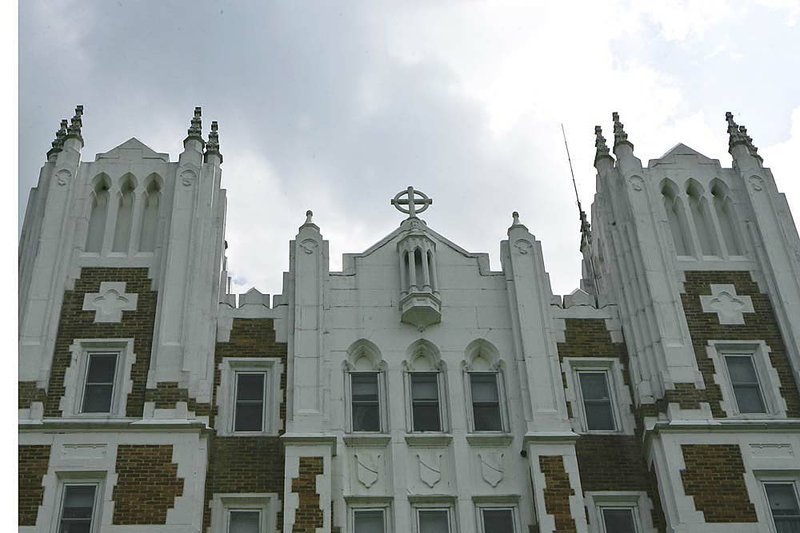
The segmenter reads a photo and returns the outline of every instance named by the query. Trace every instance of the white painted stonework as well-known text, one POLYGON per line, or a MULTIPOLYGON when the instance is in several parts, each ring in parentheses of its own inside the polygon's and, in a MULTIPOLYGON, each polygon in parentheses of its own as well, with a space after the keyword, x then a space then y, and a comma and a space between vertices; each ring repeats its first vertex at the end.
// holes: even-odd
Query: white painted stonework
POLYGON ((754 313, 754 309, 752 304, 752 300, 749 296, 743 295, 737 295, 735 288, 732 284, 711 284, 712 295, 704 295, 700 296, 701 303, 703 311, 709 313, 716 313, 720 324, 735 324, 740 325, 745 323, 744 317, 744 313, 754 313))
POLYGON ((137 306, 138 294, 127 294, 125 291, 126 282, 101 282, 98 293, 89 293, 84 296, 83 311, 95 311, 94 322, 120 322, 122 318, 122 311, 135 311, 137 306))
MULTIPOLYGON (((583 491, 577 442, 589 431, 576 371, 606 372, 616 429, 601 436, 641 442, 646 467, 655 473, 668 532, 773 531, 762 482, 772 477, 799 480, 800 425, 780 391, 783 379, 800 377, 800 241, 770 172, 746 145, 731 143, 731 169, 682 144, 644 166, 618 123, 612 153, 598 137, 597 190, 592 207, 592 229, 576 235, 584 260, 581 287, 566 295, 553 295, 540 242, 524 222, 525 199, 509 199, 509 213, 516 208, 500 246, 500 265, 491 265, 487 254, 467 251, 427 224, 421 213, 451 199, 433 199, 404 183, 391 203, 401 211, 397 227, 363 252, 344 254, 341 271, 332 271, 323 220, 298 213, 281 294, 231 294, 224 239, 226 200, 221 177, 221 156, 190 134, 176 162, 133 139, 89 161, 81 160, 82 141, 71 137, 47 159, 30 201, 20 243, 19 380, 47 390, 64 292, 73 288, 82 267, 146 267, 158 297, 146 388, 175 383, 191 398, 166 407, 148 397, 141 418, 127 418, 125 405, 140 354, 133 351, 134 339, 72 338, 60 418, 46 418, 40 401, 20 411, 20 444, 52 445, 38 525, 20 531, 56 531, 60 478, 87 476, 103 481, 99 531, 200 533, 204 511, 211 510, 211 526, 202 533, 223 533, 227 508, 259 509, 267 516, 262 531, 292 531, 301 502, 291 486, 303 457, 322 457, 324 473, 315 480, 325 532, 351 531, 357 510, 383 510, 387 533, 417 532, 418 509, 446 510, 452 533, 480 533, 482 509, 511 509, 515 533, 555 531, 555 517, 547 511, 548 488, 539 458, 561 456, 571 493, 567 507, 577 533, 600 532, 601 508, 610 502, 635 507, 641 532, 654 531, 651 509, 657 507, 645 491, 583 491), (770 358, 778 349, 761 338, 733 341, 713 338, 705 348, 713 366, 713 384, 703 378, 682 301, 688 272, 747 272, 772 304, 789 364, 787 372, 770 358), (205 494, 209 435, 234 438, 235 371, 266 371, 264 430, 247 438, 280 437, 285 469, 281 492, 205 494), (116 449, 122 443, 170 444, 185 488, 161 526, 112 525, 116 449), (737 444, 742 451, 746 483, 759 523, 709 525, 683 490, 681 444, 737 444), (234 319, 271 318, 276 340, 287 345, 286 366, 273 354, 215 359, 216 344, 230 342, 234 319), (111 412, 98 416, 79 412, 86 381, 86 355, 92 347, 120 350, 111 412), (752 354, 766 413, 740 413, 722 354, 731 349, 752 354), (567 342, 570 322, 582 320, 604 325, 612 342, 627 352, 559 357, 559 345, 567 342), (358 431, 352 377, 360 373, 375 376, 377 431, 358 431), (492 430, 482 430, 471 380, 476 374, 492 377, 498 406, 492 430), (725 418, 714 418, 710 402, 686 406, 658 401, 687 387, 703 391, 719 386, 725 418), (219 373, 214 428, 189 405, 211 405, 215 373, 219 373), (438 417, 435 428, 417 429, 422 411, 432 404, 438 417), (420 374, 428 378, 424 391, 413 386, 420 374), (285 413, 278 405, 285 392, 285 413)), ((142 303, 122 282, 106 281, 82 303, 99 324, 116 324, 142 303)), ((741 326, 755 310, 752 299, 725 283, 711 283, 711 295, 700 296, 700 307, 722 325, 741 326)))

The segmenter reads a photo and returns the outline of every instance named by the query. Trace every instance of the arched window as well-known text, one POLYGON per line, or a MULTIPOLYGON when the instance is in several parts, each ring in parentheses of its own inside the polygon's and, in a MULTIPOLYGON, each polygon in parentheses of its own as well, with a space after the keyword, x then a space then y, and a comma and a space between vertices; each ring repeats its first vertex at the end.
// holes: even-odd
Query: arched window
POLYGON ((115 227, 114 239, 112 247, 112 252, 123 252, 127 253, 131 234, 132 226, 134 202, 135 197, 134 192, 135 185, 131 176, 127 176, 123 180, 120 190, 119 197, 119 202, 115 227))
POLYGON ((155 248, 158 225, 159 206, 161 193, 159 182, 154 176, 148 183, 143 201, 143 206, 139 246, 139 250, 145 252, 153 252, 155 248))
POLYGON ((693 255, 693 250, 691 236, 689 229, 683 204, 677 193, 677 187, 670 180, 665 180, 662 186, 662 193, 664 205, 668 220, 677 255, 688 256, 693 255))
POLYGON ((699 241, 702 255, 719 255, 718 245, 715 231, 710 217, 708 211, 706 200, 703 194, 703 190, 697 182, 690 180, 687 189, 687 194, 693 222, 699 241))
POLYGON ((406 379, 406 397, 409 401, 407 412, 407 426, 411 432, 442 432, 447 430, 447 413, 444 372, 445 367, 435 346, 427 340, 420 340, 411 345, 408 351, 408 358, 403 363, 406 379))
POLYGON ((348 428, 353 432, 386 432, 387 426, 385 364, 376 345, 365 339, 361 339, 351 345, 348 351, 348 356, 344 364, 346 377, 345 388, 349 406, 348 412, 349 420, 348 428))
POLYGON ((108 207, 109 193, 109 182, 107 176, 101 175, 96 178, 94 188, 91 194, 91 200, 92 204, 86 243, 85 251, 90 252, 101 252, 103 245, 105 230, 108 207))
POLYGON ((711 192, 713 197, 713 202, 715 213, 717 217, 727 251, 728 255, 742 255, 743 250, 737 229, 736 220, 734 214, 734 208, 727 188, 723 182, 715 181, 712 186, 711 192))
POLYGON ((490 343, 483 339, 478 339, 468 345, 465 354, 465 359, 462 363, 468 407, 469 430, 473 432, 499 432, 508 430, 508 419, 506 408, 503 373, 502 374, 503 363, 496 348, 490 343))

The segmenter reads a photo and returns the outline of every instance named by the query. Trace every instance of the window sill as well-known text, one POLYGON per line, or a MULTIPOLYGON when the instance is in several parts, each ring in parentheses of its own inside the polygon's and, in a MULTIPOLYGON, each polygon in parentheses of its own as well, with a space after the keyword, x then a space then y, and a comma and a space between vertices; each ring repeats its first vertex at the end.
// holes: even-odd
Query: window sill
POLYGON ((385 447, 391 442, 391 436, 387 434, 368 433, 360 434, 353 433, 353 434, 344 435, 343 440, 348 447, 360 446, 361 447, 385 447))
POLYGON ((467 434, 466 439, 468 443, 472 446, 501 447, 507 447, 511 445, 513 441, 513 435, 506 433, 501 433, 473 433, 467 434))
POLYGON ((414 434, 405 434, 405 441, 408 446, 415 446, 419 447, 423 446, 430 447, 448 447, 452 440, 452 435, 444 433, 414 433, 414 434))

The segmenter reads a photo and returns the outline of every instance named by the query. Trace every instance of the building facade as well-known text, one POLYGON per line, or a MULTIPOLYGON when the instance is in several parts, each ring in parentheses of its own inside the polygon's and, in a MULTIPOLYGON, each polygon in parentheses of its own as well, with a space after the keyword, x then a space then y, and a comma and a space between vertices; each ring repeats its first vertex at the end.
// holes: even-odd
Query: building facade
POLYGON ((330 272, 328 246, 310 211, 290 244, 290 264, 280 295, 231 294, 226 268, 224 230, 226 205, 217 123, 204 139, 198 107, 177 162, 132 139, 90 161, 82 161, 81 106, 70 122, 63 121, 28 203, 19 252, 19 530, 34 532, 372 532, 461 533, 800 531, 800 241, 786 202, 745 130, 727 114, 731 169, 681 144, 643 167, 615 113, 613 150, 596 127, 597 190, 592 209, 592 230, 581 212, 582 287, 563 297, 552 293, 540 244, 515 212, 501 249, 501 270, 491 271, 487 254, 468 252, 427 226, 421 216, 432 200, 410 187, 391 201, 406 217, 398 228, 361 254, 344 254, 342 272, 330 272))

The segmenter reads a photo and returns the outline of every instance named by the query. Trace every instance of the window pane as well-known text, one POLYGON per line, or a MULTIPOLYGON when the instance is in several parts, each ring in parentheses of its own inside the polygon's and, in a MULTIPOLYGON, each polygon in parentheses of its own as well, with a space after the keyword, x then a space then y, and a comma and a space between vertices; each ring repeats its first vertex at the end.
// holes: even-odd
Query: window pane
POLYGON ((636 528, 632 509, 602 509, 603 519, 606 533, 636 533, 636 528))
POLYGON ((777 533, 800 533, 800 506, 796 492, 793 483, 767 483, 765 487, 777 533))
POLYGON ((758 383, 757 376, 753 364, 752 358, 749 356, 726 356, 726 360, 731 380, 734 383, 758 383))
POLYGON ((760 389, 758 385, 734 385, 734 393, 738 409, 740 413, 765 413, 766 411, 761 394, 760 389))
POLYGON ((579 374, 581 390, 584 400, 590 400, 609 399, 606 372, 580 372, 579 374))
POLYGON ((262 431, 263 425, 263 403, 258 402, 256 403, 237 403, 235 415, 235 431, 262 431))
POLYGON ((424 510, 418 510, 419 522, 419 533, 449 533, 449 527, 448 510, 424 510))
POLYGON ((64 498, 59 533, 75 533, 90 532, 91 526, 96 485, 67 485, 64 489, 64 498))
POLYGON ((514 533, 513 514, 511 509, 482 509, 482 514, 484 533, 514 533))
POLYGON ((100 385, 93 385, 87 384, 84 394, 82 412, 87 413, 109 413, 111 409, 113 386, 104 384, 100 385))
POLYGON ((415 373, 411 375, 412 387, 412 398, 415 400, 438 400, 438 375, 435 373, 415 373))
POLYGON ((587 425, 587 429, 592 430, 597 430, 614 431, 616 428, 610 402, 584 402, 587 425))
POLYGON ((470 373, 471 385, 472 401, 479 403, 498 403, 497 376, 493 373, 470 373))
POLYGON ((427 404, 414 404, 412 414, 414 431, 440 431, 441 429, 439 415, 439 408, 438 403, 433 405, 427 404))
POLYGON ((370 431, 375 432, 380 431, 379 414, 378 404, 371 404, 367 405, 353 405, 353 431, 370 431))
POLYGON ((229 528, 228 533, 260 533, 260 511, 256 510, 232 510, 229 514, 229 528))
POLYGON ((354 511, 354 533, 384 533, 384 525, 383 510, 365 510, 363 511, 354 511))
POLYGON ((117 358, 116 354, 90 354, 89 357, 87 373, 87 383, 113 383, 114 379, 116 363, 117 358))
POLYGON ((351 392, 354 401, 378 401, 378 392, 377 373, 355 373, 351 375, 351 392))
POLYGON ((263 373, 252 374, 238 373, 237 376, 237 400, 263 400, 264 392, 264 382, 265 374, 263 373))
POLYGON ((477 431, 501 431, 502 429, 501 418, 498 404, 490 405, 481 405, 473 404, 473 414, 475 429, 477 431))

